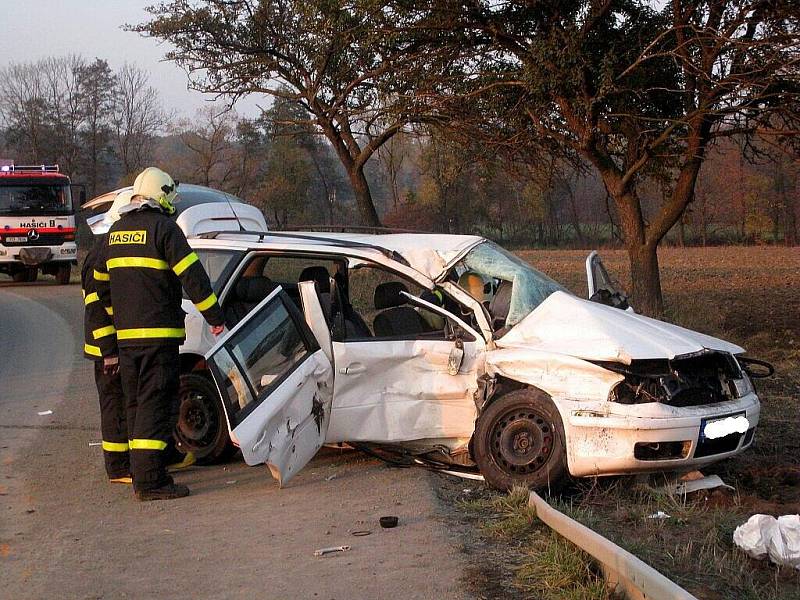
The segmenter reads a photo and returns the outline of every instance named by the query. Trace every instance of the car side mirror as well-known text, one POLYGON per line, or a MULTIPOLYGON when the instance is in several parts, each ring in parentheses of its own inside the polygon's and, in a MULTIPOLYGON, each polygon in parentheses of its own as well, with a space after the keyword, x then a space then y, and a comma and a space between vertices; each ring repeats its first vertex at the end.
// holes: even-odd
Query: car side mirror
POLYGON ((455 343, 449 355, 448 366, 448 372, 452 377, 458 374, 462 365, 464 356, 464 348, 462 339, 460 337, 455 340, 455 343))

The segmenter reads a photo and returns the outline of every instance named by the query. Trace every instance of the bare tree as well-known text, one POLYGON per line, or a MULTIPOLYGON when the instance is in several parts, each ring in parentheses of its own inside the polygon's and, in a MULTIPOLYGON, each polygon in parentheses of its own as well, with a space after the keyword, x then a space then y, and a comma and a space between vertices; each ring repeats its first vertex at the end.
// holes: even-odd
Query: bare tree
POLYGON ((66 57, 56 58, 52 57, 37 62, 12 65, 0 72, 0 109, 10 142, 18 154, 17 158, 24 161, 53 162, 61 163, 67 172, 75 171, 81 148, 79 134, 85 120, 85 110, 82 102, 81 75, 85 62, 81 57, 71 55, 66 57))
POLYGON ((154 20, 133 29, 169 42, 176 48, 166 55, 189 71, 195 89, 227 96, 234 100, 244 94, 262 93, 301 104, 309 116, 302 125, 309 125, 329 140, 348 175, 362 219, 368 225, 380 224, 364 169, 367 162, 380 147, 402 130, 415 113, 412 108, 416 101, 413 88, 419 72, 431 61, 430 48, 422 55, 418 41, 408 42, 406 34, 395 26, 406 8, 395 2, 374 2, 370 0, 319 2, 300 0, 205 0, 201 2, 173 0, 150 8, 154 20))
POLYGON ((122 164, 124 175, 128 177, 145 166, 148 158, 152 154, 154 138, 167 126, 169 118, 160 101, 158 91, 150 85, 147 73, 135 65, 124 64, 117 73, 113 108, 111 120, 114 134, 116 150, 122 164))
POLYGON ((226 188, 236 173, 236 165, 234 159, 234 139, 237 123, 236 114, 230 109, 208 106, 197 111, 194 118, 181 120, 174 129, 189 152, 189 165, 187 169, 188 178, 208 186, 226 188))
POLYGON ((45 98, 42 79, 35 63, 13 64, 0 70, 0 112, 6 133, 7 142, 17 155, 15 159, 27 162, 38 160, 46 160, 44 150, 47 144, 50 130, 49 107, 45 98))

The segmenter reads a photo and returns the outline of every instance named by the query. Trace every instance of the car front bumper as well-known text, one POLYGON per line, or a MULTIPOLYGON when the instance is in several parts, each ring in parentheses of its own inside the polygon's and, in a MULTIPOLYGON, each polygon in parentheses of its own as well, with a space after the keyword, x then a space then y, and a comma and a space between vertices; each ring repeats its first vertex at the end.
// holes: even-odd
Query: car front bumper
POLYGON ((586 407, 581 402, 559 401, 566 436, 569 472, 574 476, 612 475, 657 471, 688 471, 736 455, 752 444, 760 413, 760 404, 756 394, 752 392, 741 398, 711 405, 681 408, 654 403, 634 405, 622 405, 611 403, 586 407), (749 423, 747 432, 730 434, 722 438, 710 439, 702 435, 704 423, 712 420, 744 414, 749 423))

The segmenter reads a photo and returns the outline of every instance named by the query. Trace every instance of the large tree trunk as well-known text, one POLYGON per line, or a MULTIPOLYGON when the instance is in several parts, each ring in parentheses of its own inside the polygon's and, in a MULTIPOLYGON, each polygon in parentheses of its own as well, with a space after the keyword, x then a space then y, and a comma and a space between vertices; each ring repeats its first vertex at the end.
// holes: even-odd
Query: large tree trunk
POLYGON ((632 305, 637 312, 653 316, 661 316, 664 309, 657 252, 657 246, 648 244, 642 245, 627 245, 631 272, 632 290, 632 305))
POLYGON ((369 185, 362 167, 355 167, 347 171, 349 177, 363 224, 367 226, 379 227, 382 225, 374 206, 369 185))

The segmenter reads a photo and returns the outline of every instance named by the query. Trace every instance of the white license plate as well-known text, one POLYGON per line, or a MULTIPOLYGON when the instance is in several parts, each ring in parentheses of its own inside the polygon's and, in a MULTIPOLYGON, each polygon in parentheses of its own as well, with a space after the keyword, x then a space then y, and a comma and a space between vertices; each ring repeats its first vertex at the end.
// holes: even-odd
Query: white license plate
POLYGON ((718 419, 709 420, 704 423, 701 434, 705 439, 718 439, 733 434, 744 434, 749 428, 749 422, 745 415, 742 414, 718 419))
POLYGON ((28 241, 28 237, 16 237, 10 236, 12 237, 7 237, 4 239, 8 242, 13 243, 23 243, 28 241))

